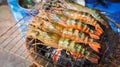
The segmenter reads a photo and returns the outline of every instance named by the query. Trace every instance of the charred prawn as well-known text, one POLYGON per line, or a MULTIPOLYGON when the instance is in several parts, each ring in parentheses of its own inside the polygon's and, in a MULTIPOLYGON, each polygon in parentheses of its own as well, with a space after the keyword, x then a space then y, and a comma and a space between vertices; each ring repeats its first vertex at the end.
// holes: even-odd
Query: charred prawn
POLYGON ((91 61, 91 62, 95 61, 98 62, 99 58, 100 57, 91 52, 86 50, 86 49, 81 46, 81 44, 75 43, 76 42, 69 39, 60 37, 58 35, 45 32, 41 30, 35 29, 34 27, 34 30, 29 30, 28 33, 30 34, 27 34, 28 37, 31 36, 36 39, 36 38, 40 40, 45 44, 43 45, 50 46, 55 48, 64 49, 65 50, 74 52, 74 54, 78 54, 79 55, 74 57, 81 58, 85 56, 87 57, 85 58, 91 61))
POLYGON ((30 23, 32 27, 33 26, 37 28, 39 28, 47 32, 50 32, 55 33, 61 36, 61 37, 68 38, 74 41, 79 43, 83 43, 90 46, 92 49, 98 52, 99 52, 100 46, 100 44, 94 41, 96 40, 88 36, 84 33, 81 31, 71 28, 65 28, 59 25, 55 24, 53 24, 40 18, 38 19, 40 20, 36 21, 36 23, 32 22, 30 23))
MULTIPOLYGON (((92 38, 99 39, 100 34, 101 36, 102 31, 101 33, 99 32, 98 31, 98 30, 95 31, 89 27, 86 23, 84 23, 81 21, 76 19, 72 19, 67 17, 63 15, 55 14, 52 15, 51 13, 50 15, 48 14, 46 15, 52 16, 48 18, 50 19, 48 20, 51 20, 51 22, 59 24, 67 28, 73 28, 84 32, 91 36, 92 38)), ((39 15, 38 14, 38 16, 39 16, 39 15)))

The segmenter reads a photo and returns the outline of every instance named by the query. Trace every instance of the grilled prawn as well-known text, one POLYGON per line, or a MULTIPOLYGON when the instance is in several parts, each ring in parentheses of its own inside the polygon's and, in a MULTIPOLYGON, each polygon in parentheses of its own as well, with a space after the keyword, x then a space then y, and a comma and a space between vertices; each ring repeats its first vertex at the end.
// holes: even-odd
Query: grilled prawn
POLYGON ((95 31, 89 27, 86 23, 83 23, 83 21, 75 19, 69 18, 68 17, 61 14, 62 15, 58 14, 46 14, 51 17, 48 18, 53 22, 57 23, 65 27, 77 29, 82 31, 88 34, 92 37, 96 39, 99 39, 99 37, 102 33, 103 32, 99 32, 98 30, 96 30, 95 31))
POLYGON ((86 59, 87 59, 92 62, 92 61, 96 61, 96 59, 98 63, 99 56, 95 54, 94 54, 91 52, 82 47, 81 44, 79 44, 74 41, 70 40, 66 38, 59 37, 58 35, 50 33, 48 33, 36 28, 37 29, 31 30, 30 28, 29 32, 28 30, 26 35, 27 37, 32 36, 34 38, 35 38, 43 42, 45 46, 50 46, 54 48, 58 48, 63 49, 69 51, 71 51, 75 53, 79 53, 79 57, 83 57, 81 58, 86 57, 86 59))
POLYGON ((33 22, 30 23, 32 27, 35 26, 33 27, 40 28, 42 30, 46 31, 47 32, 51 32, 59 35, 60 36, 67 38, 68 38, 77 42, 86 44, 87 45, 88 45, 94 50, 98 52, 99 52, 100 46, 100 44, 96 42, 95 43, 93 38, 91 38, 85 34, 81 31, 71 28, 65 28, 61 26, 55 24, 55 25, 49 22, 39 18, 40 21, 36 21, 36 22, 37 23, 33 22))
POLYGON ((70 0, 61 0, 64 1, 64 6, 66 6, 66 8, 67 8, 79 11, 84 12, 85 12, 91 15, 91 17, 93 17, 103 25, 106 26, 107 29, 109 27, 107 21, 106 23, 105 19, 102 18, 100 12, 97 11, 93 9, 86 7, 83 6, 74 2, 70 0))
POLYGON ((77 11, 70 9, 64 9, 60 11, 56 10, 55 9, 55 13, 59 14, 63 14, 68 17, 70 18, 77 19, 78 19, 84 22, 85 23, 95 27, 95 30, 99 32, 101 35, 103 32, 103 30, 98 23, 99 22, 92 17, 91 16, 90 14, 83 12, 77 11))

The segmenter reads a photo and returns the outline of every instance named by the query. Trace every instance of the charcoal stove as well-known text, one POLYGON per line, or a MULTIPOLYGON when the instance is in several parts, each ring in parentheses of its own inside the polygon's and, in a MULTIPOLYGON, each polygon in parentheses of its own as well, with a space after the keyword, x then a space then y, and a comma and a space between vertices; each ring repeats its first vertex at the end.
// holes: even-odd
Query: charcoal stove
MULTIPOLYGON (((105 52, 103 53, 105 54, 101 55, 101 59, 99 60, 99 64, 92 64, 87 60, 84 58, 75 60, 74 61, 73 56, 71 56, 67 55, 66 51, 65 50, 57 49, 47 46, 44 46, 44 42, 43 44, 40 40, 32 38, 33 37, 27 37, 26 40, 26 45, 25 43, 26 49, 29 55, 31 60, 34 61, 37 66, 43 65, 41 66, 46 67, 50 67, 48 66, 53 67, 53 66, 62 67, 87 67, 92 66, 90 67, 97 66, 95 67, 102 66, 110 66, 105 64, 107 64, 111 63, 112 66, 116 66, 116 63, 114 61, 116 60, 114 60, 115 58, 113 57, 118 57, 116 53, 115 55, 116 52, 116 47, 113 47, 112 43, 113 44, 115 45, 115 41, 114 43, 115 40, 107 39, 106 38, 109 38, 108 36, 112 34, 112 36, 113 34, 115 38, 117 38, 113 31, 109 29, 107 30, 113 32, 110 34, 106 32, 107 33, 104 33, 103 37, 107 37, 105 38, 102 38, 101 39, 102 44, 106 43, 108 43, 108 41, 111 41, 111 43, 109 43, 110 47, 106 49, 100 50, 105 52), (103 41, 107 41, 106 42, 103 43, 103 41), (38 44, 37 46, 35 45, 38 44), (109 50, 110 49, 112 50, 109 50)), ((118 51, 120 49, 118 48, 117 48, 118 51)), ((108 47, 108 44, 107 44, 106 46, 108 47)), ((103 47, 105 47, 104 44, 103 47)))

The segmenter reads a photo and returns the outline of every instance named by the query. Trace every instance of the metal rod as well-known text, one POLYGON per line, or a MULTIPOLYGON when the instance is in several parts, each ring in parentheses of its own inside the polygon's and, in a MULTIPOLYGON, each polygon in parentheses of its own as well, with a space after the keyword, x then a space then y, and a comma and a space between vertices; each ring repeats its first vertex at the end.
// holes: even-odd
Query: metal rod
MULTIPOLYGON (((3 48, 4 48, 10 43, 14 40, 15 40, 15 38, 19 35, 21 34, 19 32, 15 37, 8 42, 3 48)), ((24 36, 20 37, 23 38, 23 37, 24 36)), ((3 44, 5 41, 2 43, 3 44)), ((7 39, 8 39, 8 38, 7 37, 7 39)))
MULTIPOLYGON (((13 49, 16 45, 17 46, 16 44, 13 45, 14 47, 11 47, 9 50, 9 51, 13 49)), ((23 36, 21 39, 16 42, 18 44, 23 38, 23 36)))
POLYGON ((26 49, 24 49, 24 51, 19 55, 22 56, 26 51, 26 49))
POLYGON ((12 26, 3 33, 0 35, 0 37, 1 37, 9 31, 15 26, 22 20, 28 15, 25 16, 22 18, 12 26))
MULTIPOLYGON (((7 36, 0 44, 4 43, 8 38, 14 34, 22 25, 21 25, 15 29, 10 35, 9 33, 10 36, 7 36)), ((24 24, 24 23, 23 22, 23 24, 24 24)))
MULTIPOLYGON (((20 47, 13 53, 15 53, 19 50, 22 45, 20 45, 20 47)), ((24 36, 23 35, 23 37, 24 37, 24 36)), ((24 43, 24 42, 23 41, 23 43, 24 43)))
MULTIPOLYGON (((5 48, 6 47, 13 41, 14 41, 19 34, 17 35, 12 39, 8 42, 6 43, 8 44, 4 44, 6 45, 2 47, 5 48)), ((3 44, 3 43, 2 42, 2 44, 3 44)))

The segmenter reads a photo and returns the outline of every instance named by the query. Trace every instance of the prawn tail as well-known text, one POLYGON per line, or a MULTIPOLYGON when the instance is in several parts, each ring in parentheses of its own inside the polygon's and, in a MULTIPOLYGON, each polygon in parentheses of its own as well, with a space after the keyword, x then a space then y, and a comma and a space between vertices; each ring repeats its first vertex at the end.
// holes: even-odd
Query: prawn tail
POLYGON ((91 42, 90 44, 89 42, 89 46, 94 50, 99 53, 100 45, 100 44, 95 42, 91 42))
POLYGON ((96 33, 97 35, 101 35, 103 33, 103 29, 101 28, 94 28, 96 29, 96 33))

